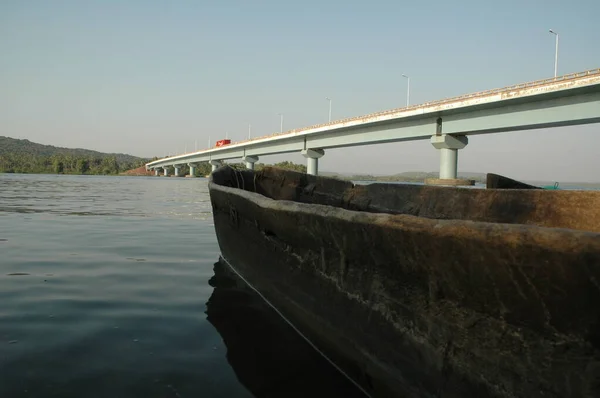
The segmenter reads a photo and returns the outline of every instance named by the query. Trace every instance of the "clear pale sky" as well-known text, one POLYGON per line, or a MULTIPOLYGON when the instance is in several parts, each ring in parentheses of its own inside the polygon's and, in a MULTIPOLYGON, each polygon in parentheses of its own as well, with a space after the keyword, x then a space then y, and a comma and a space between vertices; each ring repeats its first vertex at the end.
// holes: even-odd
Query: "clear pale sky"
MULTIPOLYGON (((547 31, 552 28, 560 33, 559 75, 600 67, 600 0, 520 0, 340 1, 241 1, 62 0, 44 1, 4 0, 0 2, 0 135, 60 146, 126 153, 147 157, 179 153, 226 136, 238 141, 247 136, 250 122, 254 137, 279 131, 279 113, 283 113, 285 130, 327 121, 328 97, 333 98, 333 120, 403 106, 406 100, 406 81, 401 74, 410 75, 412 104, 554 76, 554 36, 547 31)), ((522 179, 569 181, 600 181, 600 124, 586 126, 470 137, 470 144, 459 153, 459 171, 494 172, 522 179)), ((438 171, 439 153, 426 141, 330 150, 320 161, 320 170, 385 174, 407 171, 438 171)), ((262 157, 260 161, 270 163, 284 159, 305 162, 299 154, 262 157)))

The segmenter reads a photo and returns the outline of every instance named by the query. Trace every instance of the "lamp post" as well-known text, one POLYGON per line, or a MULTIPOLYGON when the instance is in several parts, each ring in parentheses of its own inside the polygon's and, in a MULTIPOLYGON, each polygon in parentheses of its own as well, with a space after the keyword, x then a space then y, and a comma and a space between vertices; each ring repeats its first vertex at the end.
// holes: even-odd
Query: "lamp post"
POLYGON ((401 75, 407 79, 407 96, 406 105, 408 108, 410 101, 410 77, 404 74, 401 75))
POLYGON ((328 121, 331 122, 332 108, 332 102, 331 98, 327 97, 326 96, 326 100, 330 101, 329 102, 329 108, 328 121))
POLYGON ((248 127, 248 139, 252 138, 251 137, 251 124, 249 124, 248 127))
POLYGON ((284 132, 283 131, 283 123, 284 117, 283 113, 279 113, 278 115, 280 116, 280 133, 284 132))
POLYGON ((555 60, 554 71, 554 75, 555 79, 557 77, 558 57, 559 36, 559 34, 553 30, 551 28, 548 32, 555 35, 555 60))

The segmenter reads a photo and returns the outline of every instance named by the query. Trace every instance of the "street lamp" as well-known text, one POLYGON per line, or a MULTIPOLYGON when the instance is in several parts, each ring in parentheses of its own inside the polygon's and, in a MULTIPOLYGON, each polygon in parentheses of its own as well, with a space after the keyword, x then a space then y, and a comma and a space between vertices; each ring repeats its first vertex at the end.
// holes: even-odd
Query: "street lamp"
POLYGON ((283 131, 283 121, 284 117, 283 113, 279 113, 278 115, 280 116, 280 133, 284 132, 283 131))
POLYGON ((551 28, 548 32, 555 35, 555 60, 554 71, 554 75, 555 79, 557 77, 558 57, 559 36, 559 34, 553 30, 551 28))
POLYGON ((329 114, 328 121, 331 122, 332 106, 332 101, 329 97, 325 97, 327 98, 325 99, 329 101, 329 114))
POLYGON ((251 137, 251 124, 249 124, 248 127, 248 139, 252 138, 251 137))
POLYGON ((410 92, 410 77, 404 74, 402 74, 403 77, 407 79, 407 97, 406 104, 407 108, 409 106, 410 92))

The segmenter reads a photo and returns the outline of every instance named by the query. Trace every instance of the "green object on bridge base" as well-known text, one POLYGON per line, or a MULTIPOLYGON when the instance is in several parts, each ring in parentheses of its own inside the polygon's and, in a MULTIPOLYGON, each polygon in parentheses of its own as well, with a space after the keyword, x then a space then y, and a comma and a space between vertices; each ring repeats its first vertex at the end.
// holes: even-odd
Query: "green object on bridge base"
POLYGON ((557 183, 556 181, 554 185, 543 186, 543 189, 552 190, 560 190, 558 181, 557 183))

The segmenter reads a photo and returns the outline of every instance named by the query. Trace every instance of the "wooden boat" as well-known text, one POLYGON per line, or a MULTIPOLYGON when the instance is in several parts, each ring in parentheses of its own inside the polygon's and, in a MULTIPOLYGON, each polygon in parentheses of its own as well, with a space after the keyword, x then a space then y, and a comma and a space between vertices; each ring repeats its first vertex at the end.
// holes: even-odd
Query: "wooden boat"
POLYGON ((349 182, 269 168, 256 172, 223 167, 212 173, 209 187, 217 236, 223 259, 322 350, 331 354, 336 361, 360 364, 360 383, 376 397, 600 397, 600 192, 523 189, 473 189, 395 184, 355 185, 349 182))

